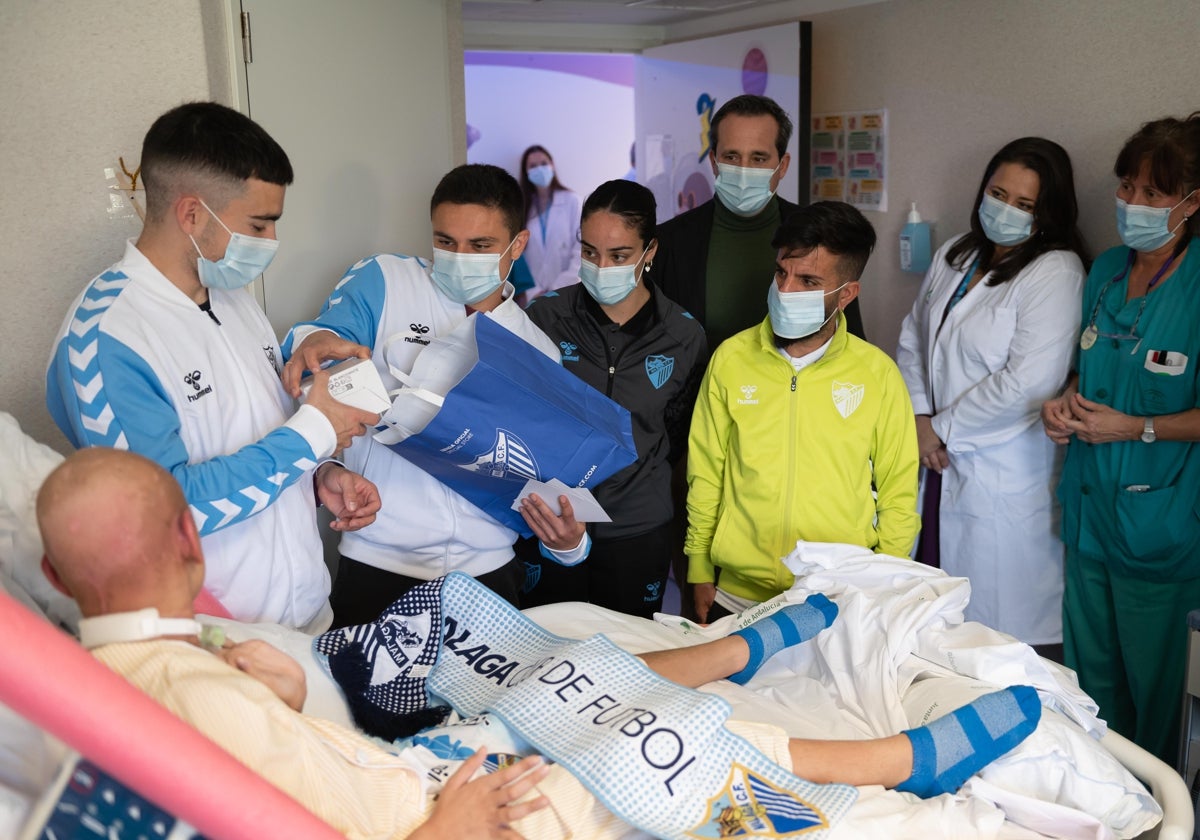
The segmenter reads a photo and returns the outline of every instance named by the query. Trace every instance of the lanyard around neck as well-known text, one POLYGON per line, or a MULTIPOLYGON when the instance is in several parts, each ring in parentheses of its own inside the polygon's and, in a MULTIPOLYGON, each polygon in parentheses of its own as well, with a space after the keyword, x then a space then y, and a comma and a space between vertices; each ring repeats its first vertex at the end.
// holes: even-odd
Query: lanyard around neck
MULTIPOLYGON (((1080 342, 1082 349, 1088 350, 1099 336, 1096 320, 1101 306, 1109 290, 1123 278, 1129 275, 1135 260, 1137 252, 1131 249, 1124 267, 1107 282, 1098 297, 1086 326, 1081 335, 1080 342)), ((1127 337, 1137 339, 1139 338, 1136 331, 1145 308, 1149 294, 1169 269, 1179 253, 1173 253, 1163 264, 1148 282, 1146 291, 1143 295, 1136 315, 1127 337)), ((1140 343, 1140 339, 1134 349, 1134 353, 1140 343)))

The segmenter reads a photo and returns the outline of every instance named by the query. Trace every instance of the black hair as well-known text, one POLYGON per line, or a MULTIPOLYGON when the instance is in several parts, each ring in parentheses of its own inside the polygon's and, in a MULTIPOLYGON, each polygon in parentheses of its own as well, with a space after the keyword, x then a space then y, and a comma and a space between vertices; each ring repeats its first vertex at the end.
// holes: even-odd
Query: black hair
POLYGON ((1058 144, 1042 137, 1023 137, 1007 143, 989 160, 976 195, 970 219, 970 231, 946 252, 946 262, 957 270, 963 270, 978 256, 980 270, 992 272, 987 282, 992 287, 1009 281, 1041 254, 1056 250, 1068 250, 1078 255, 1086 270, 1090 265, 1090 257, 1077 225, 1078 211, 1071 160, 1067 152, 1058 144), (989 182, 999 167, 1006 163, 1015 163, 1036 173, 1039 179, 1038 194, 1033 212, 1035 231, 1031 237, 1016 245, 995 263, 996 247, 983 231, 978 212, 989 182))
MULTIPOLYGON (((540 152, 548 157, 553 167, 553 158, 546 148, 540 145, 530 145, 522 154, 520 164, 519 180, 524 202, 525 219, 529 219, 529 214, 537 194, 537 187, 528 179, 527 164, 529 156, 536 152, 540 152)), ((556 166, 554 176, 549 187, 552 197, 555 191, 568 190, 558 179, 556 166)))
POLYGON ((596 188, 583 204, 581 222, 597 211, 606 211, 621 217, 627 226, 638 234, 645 249, 654 238, 656 227, 656 203, 653 193, 647 188, 635 182, 622 179, 608 181, 596 188))
POLYGON ((846 203, 837 201, 821 201, 797 209, 787 216, 771 240, 771 247, 796 252, 796 256, 803 256, 821 246, 839 259, 843 281, 850 282, 859 280, 876 242, 876 234, 872 226, 859 210, 846 203))
POLYGON ((502 168, 488 164, 464 164, 453 169, 440 180, 433 193, 430 205, 431 213, 440 205, 444 203, 479 205, 500 211, 511 236, 515 237, 525 226, 521 189, 512 175, 502 168))
POLYGON ((792 121, 784 110, 773 100, 768 97, 750 94, 743 94, 730 99, 717 110, 711 121, 709 131, 709 147, 715 155, 718 143, 718 128, 724 118, 731 115, 744 116, 770 116, 777 122, 776 150, 781 159, 785 153, 793 130, 792 121))
POLYGON ((172 187, 179 183, 179 176, 212 181, 236 188, 249 178, 283 186, 291 184, 294 176, 290 161, 280 145, 260 126, 242 113, 214 102, 192 102, 174 108, 156 119, 144 137, 140 166, 146 191, 147 211, 151 218, 160 218, 174 199, 172 187))
MULTIPOLYGON (((1164 194, 1182 194, 1186 196, 1200 187, 1200 110, 1183 119, 1168 117, 1146 123, 1128 139, 1118 155, 1114 168, 1114 174, 1121 179, 1137 177, 1143 163, 1148 163, 1150 182, 1164 194)), ((1180 237, 1176 247, 1176 254, 1186 248, 1190 238, 1200 236, 1200 212, 1190 217, 1185 224, 1186 235, 1180 237)))

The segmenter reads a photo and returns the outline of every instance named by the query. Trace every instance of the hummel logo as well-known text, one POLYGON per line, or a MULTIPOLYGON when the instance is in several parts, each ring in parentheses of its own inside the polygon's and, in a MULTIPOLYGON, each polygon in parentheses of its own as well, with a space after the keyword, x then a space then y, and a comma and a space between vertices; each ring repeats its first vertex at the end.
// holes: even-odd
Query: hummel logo
POLYGON ((202 375, 199 370, 195 370, 182 377, 185 383, 191 386, 198 393, 187 395, 188 402, 194 402, 203 396, 212 392, 212 386, 209 385, 202 388, 200 382, 202 375))
POLYGON ((404 337, 404 340, 409 343, 417 343, 423 345, 427 345, 431 342, 427 339, 419 337, 426 334, 430 331, 430 327, 419 323, 410 323, 410 330, 418 335, 404 337))
POLYGON ((567 341, 561 341, 559 345, 563 362, 578 362, 580 358, 577 352, 577 345, 567 341))
POLYGON ((753 385, 740 385, 740 390, 743 395, 743 399, 737 400, 738 404, 751 405, 755 405, 760 402, 756 399, 752 399, 757 390, 757 386, 753 385))
POLYGON ((267 360, 271 367, 278 372, 280 368, 278 362, 274 347, 268 345, 262 347, 267 360))

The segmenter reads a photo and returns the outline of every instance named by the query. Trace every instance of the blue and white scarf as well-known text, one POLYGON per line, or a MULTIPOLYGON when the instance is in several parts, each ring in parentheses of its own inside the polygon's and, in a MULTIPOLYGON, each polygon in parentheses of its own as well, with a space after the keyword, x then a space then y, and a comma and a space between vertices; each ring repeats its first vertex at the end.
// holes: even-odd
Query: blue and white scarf
POLYGON ((583 641, 564 639, 546 631, 468 575, 453 573, 412 590, 390 607, 372 624, 332 631, 316 638, 315 651, 329 657, 353 642, 362 646, 373 673, 365 697, 387 712, 403 715, 445 699, 463 717, 491 712, 546 757, 564 766, 610 810, 639 829, 663 838, 763 837, 822 837, 858 796, 853 786, 811 784, 784 770, 724 725, 732 710, 724 699, 676 685, 653 673, 638 659, 599 635, 583 641))

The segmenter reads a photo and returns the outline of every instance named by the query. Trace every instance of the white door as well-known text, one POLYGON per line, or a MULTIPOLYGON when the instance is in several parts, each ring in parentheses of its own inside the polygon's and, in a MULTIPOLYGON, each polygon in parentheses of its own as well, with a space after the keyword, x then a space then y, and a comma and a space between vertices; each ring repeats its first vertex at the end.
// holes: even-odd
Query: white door
POLYGON ((284 214, 278 228, 281 248, 264 278, 263 299, 266 312, 280 337, 297 321, 312 318, 347 266, 367 255, 388 251, 430 256, 429 198, 438 180, 466 150, 461 94, 462 46, 451 47, 447 29, 460 30, 459 5, 438 0, 242 0, 232 0, 235 32, 241 27, 238 12, 248 15, 250 62, 246 64, 240 105, 286 149, 296 176, 286 195, 284 214))

